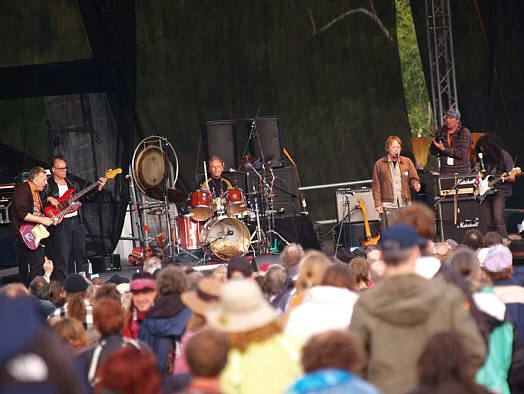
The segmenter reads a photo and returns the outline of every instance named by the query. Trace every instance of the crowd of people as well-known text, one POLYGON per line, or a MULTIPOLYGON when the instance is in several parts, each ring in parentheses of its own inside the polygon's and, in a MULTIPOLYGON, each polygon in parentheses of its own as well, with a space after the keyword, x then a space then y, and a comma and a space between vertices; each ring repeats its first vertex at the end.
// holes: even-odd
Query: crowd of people
POLYGON ((208 271, 163 264, 155 257, 149 259, 130 281, 118 274, 106 282, 72 273, 62 281, 50 280, 54 264, 46 259, 43 276, 36 276, 28 286, 15 282, 0 289, 0 330, 3 340, 0 349, 0 392, 99 393, 443 393, 524 393, 524 285, 522 272, 499 234, 469 231, 463 239, 434 244, 435 220, 433 211, 417 202, 398 210, 393 223, 382 233, 379 245, 340 251, 332 258, 318 251, 304 251, 299 244, 290 244, 281 252, 279 264, 260 264, 245 257, 233 257, 228 263, 208 271))

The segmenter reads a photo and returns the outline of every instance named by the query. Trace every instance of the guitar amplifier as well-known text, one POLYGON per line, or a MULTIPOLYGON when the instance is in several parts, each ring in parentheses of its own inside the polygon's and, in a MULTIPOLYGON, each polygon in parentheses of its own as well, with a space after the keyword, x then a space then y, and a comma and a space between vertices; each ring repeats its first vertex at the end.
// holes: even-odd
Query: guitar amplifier
POLYGON ((477 178, 475 173, 471 175, 453 176, 439 176, 438 181, 438 192, 439 196, 445 196, 457 194, 460 196, 473 196, 475 192, 477 183, 477 178), (452 190, 455 185, 459 180, 459 184, 456 190, 452 190))
POLYGON ((363 215, 358 202, 358 198, 361 198, 365 206, 368 219, 368 221, 380 221, 379 215, 376 210, 371 189, 367 188, 352 189, 350 188, 341 188, 336 190, 337 221, 341 222, 348 213, 348 209, 351 213, 349 218, 351 223, 360 222, 364 221, 363 215))
POLYGON ((439 204, 438 211, 440 222, 440 237, 442 241, 450 238, 461 244, 463 240, 466 232, 471 229, 479 230, 480 220, 480 211, 478 203, 471 197, 458 197, 457 206, 456 223, 455 220, 455 206, 453 198, 445 199, 439 204))

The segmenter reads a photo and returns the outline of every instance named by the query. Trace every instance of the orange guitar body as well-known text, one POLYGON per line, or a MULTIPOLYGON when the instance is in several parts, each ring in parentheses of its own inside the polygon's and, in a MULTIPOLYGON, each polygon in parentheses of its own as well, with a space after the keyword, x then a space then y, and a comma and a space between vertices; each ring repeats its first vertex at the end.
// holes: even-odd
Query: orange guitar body
POLYGON ((378 242, 380 238, 380 234, 371 234, 366 208, 364 202, 359 196, 358 201, 363 216, 365 229, 365 234, 366 234, 365 238, 360 240, 361 246, 363 246, 376 245, 378 242))

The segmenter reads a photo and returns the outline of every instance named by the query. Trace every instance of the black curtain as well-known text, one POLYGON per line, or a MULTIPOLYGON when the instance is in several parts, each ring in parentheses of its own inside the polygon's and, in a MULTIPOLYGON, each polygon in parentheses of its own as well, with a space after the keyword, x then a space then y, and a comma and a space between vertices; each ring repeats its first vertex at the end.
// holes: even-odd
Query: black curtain
MULTIPOLYGON (((523 157, 522 148, 524 144, 524 112, 521 107, 524 99, 524 5, 520 0, 493 1, 485 0, 451 1, 453 38, 458 97, 464 125, 474 132, 492 131, 500 135, 505 143, 505 147, 517 161, 517 165, 522 162, 523 157)), ((426 26, 424 1, 416 1, 411 3, 419 45, 428 87, 429 83, 426 26)), ((514 184, 513 197, 507 202, 507 207, 524 208, 524 182, 520 179, 514 184)))

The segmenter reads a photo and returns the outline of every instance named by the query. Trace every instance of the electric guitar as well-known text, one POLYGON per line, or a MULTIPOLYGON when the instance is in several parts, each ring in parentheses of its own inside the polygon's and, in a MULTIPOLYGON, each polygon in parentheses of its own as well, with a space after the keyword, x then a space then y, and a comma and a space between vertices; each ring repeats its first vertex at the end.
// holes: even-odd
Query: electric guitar
MULTIPOLYGON (((55 207, 51 204, 44 207, 44 211, 45 215, 51 218, 57 219, 57 225, 61 222, 66 214, 72 213, 80 208, 82 204, 78 199, 92 190, 100 184, 97 181, 81 191, 76 193, 74 187, 66 191, 63 196, 57 198, 59 204, 55 207)), ((105 174, 105 178, 112 179, 123 172, 121 168, 117 168, 115 169, 109 169, 105 174)))
POLYGON ((36 250, 39 245, 41 240, 46 238, 50 235, 46 228, 43 224, 39 224, 30 222, 26 222, 21 225, 19 230, 23 240, 27 247, 31 250, 36 250))
POLYGON ((512 176, 521 176, 521 168, 515 167, 506 175, 503 174, 501 177, 496 178, 495 176, 491 175, 486 176, 482 179, 479 173, 477 177, 478 194, 475 196, 477 202, 481 204, 488 196, 496 193, 497 191, 495 187, 497 184, 508 178, 512 176))
POLYGON ((360 240, 361 246, 376 245, 378 242, 380 238, 380 234, 371 234, 367 213, 365 205, 363 201, 359 196, 358 198, 358 202, 363 215, 365 230, 365 238, 360 240))

